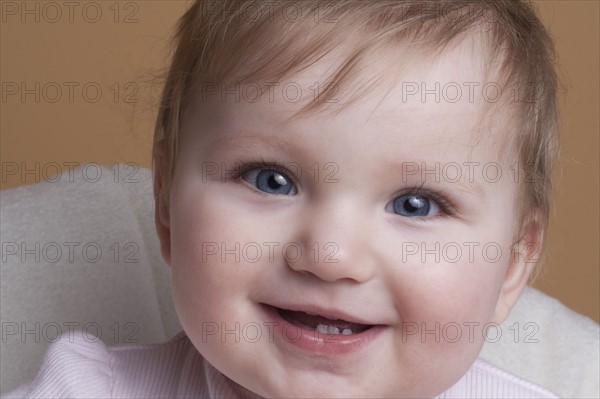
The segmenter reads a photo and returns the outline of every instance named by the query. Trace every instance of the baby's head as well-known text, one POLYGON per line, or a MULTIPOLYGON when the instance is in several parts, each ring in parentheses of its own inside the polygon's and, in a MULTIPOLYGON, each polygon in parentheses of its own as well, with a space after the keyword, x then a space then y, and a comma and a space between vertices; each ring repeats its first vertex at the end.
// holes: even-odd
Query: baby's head
POLYGON ((558 150, 556 88, 551 39, 529 6, 517 1, 234 1, 197 1, 180 21, 174 55, 157 120, 154 149, 156 220, 163 256, 172 269, 174 302, 183 327, 198 350, 216 368, 242 386, 262 396, 329 397, 436 396, 461 378, 480 352, 487 327, 503 322, 528 281, 539 255, 548 218, 552 165, 558 150))

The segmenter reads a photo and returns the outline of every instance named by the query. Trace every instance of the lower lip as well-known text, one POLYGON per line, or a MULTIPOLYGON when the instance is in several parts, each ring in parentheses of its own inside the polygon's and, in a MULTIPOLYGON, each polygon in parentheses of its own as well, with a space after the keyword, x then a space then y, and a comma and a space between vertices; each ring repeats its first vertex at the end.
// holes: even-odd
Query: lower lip
POLYGON ((382 325, 376 325, 360 333, 350 335, 336 334, 322 334, 315 330, 300 327, 289 322, 282 317, 274 306, 263 305, 262 307, 266 314, 268 321, 272 323, 274 332, 278 339, 277 340, 293 347, 296 347, 313 354, 320 354, 339 355, 358 352, 382 334, 386 327, 382 325))

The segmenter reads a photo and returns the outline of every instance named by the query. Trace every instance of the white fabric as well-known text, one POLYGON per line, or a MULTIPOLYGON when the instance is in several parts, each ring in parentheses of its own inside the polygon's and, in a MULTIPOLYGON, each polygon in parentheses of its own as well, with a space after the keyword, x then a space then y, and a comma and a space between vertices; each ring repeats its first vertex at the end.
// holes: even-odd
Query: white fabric
MULTIPOLYGON (((133 170, 121 166, 118 173, 112 168, 101 168, 101 179, 97 181, 94 168, 76 170, 71 177, 64 173, 58 182, 45 182, 0 192, 1 239, 2 243, 0 318, 2 325, 2 339, 0 343, 0 384, 2 392, 7 392, 34 378, 49 344, 59 330, 63 337, 85 327, 91 336, 100 333, 105 344, 160 342, 174 336, 181 328, 176 316, 171 298, 169 269, 162 260, 154 227, 151 172, 147 169, 133 170), (94 264, 97 247, 103 252, 94 264), (69 258, 69 248, 73 248, 73 259, 69 258)), ((486 344, 482 357, 501 368, 540 385, 562 397, 599 397, 600 330, 598 324, 568 309, 557 301, 530 287, 523 295, 510 318, 501 327, 502 337, 499 342, 486 344), (536 328, 537 332, 528 338, 539 342, 525 342, 526 337, 536 328), (514 343, 516 330, 519 332, 518 343, 514 343)))
POLYGON ((502 337, 498 343, 487 342, 481 356, 497 366, 514 374, 543 386, 562 397, 569 398, 600 398, 599 386, 600 376, 600 334, 599 325, 590 319, 572 311, 553 298, 533 288, 528 288, 519 300, 508 319, 501 325, 502 337), (519 332, 518 339, 516 333, 517 328, 519 332))
MULTIPOLYGON (((2 399, 43 398, 138 398, 142 399, 157 398, 229 398, 261 399, 260 397, 229 379, 209 364, 197 351, 183 332, 168 342, 151 345, 136 344, 107 347, 101 342, 91 342, 81 337, 75 337, 71 342, 67 336, 51 346, 43 362, 40 372, 32 383, 6 395, 2 399)), ((538 386, 499 369, 484 360, 477 359, 470 369, 456 384, 434 399, 478 399, 482 398, 523 399, 558 398, 553 394, 538 386)))

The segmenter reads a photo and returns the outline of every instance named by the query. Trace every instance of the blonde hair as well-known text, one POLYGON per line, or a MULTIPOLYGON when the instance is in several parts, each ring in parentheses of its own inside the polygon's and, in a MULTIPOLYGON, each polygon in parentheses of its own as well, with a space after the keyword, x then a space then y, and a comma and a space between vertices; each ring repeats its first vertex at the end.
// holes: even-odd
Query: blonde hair
MULTIPOLYGON (((500 71, 504 82, 529 87, 534 98, 523 98, 515 103, 518 130, 509 140, 517 151, 522 175, 531 178, 522 189, 518 220, 522 223, 532 209, 540 210, 544 229, 548 219, 552 187, 552 167, 558 155, 557 79, 554 65, 555 55, 552 40, 529 2, 513 0, 335 0, 287 0, 277 1, 255 0, 197 0, 179 21, 174 41, 173 59, 167 75, 155 129, 153 153, 153 167, 160 174, 162 185, 154 191, 167 205, 178 149, 180 123, 185 108, 203 89, 203 82, 238 84, 260 81, 279 81, 309 66, 341 43, 351 43, 352 48, 345 60, 329 81, 340 87, 358 76, 361 64, 376 52, 397 44, 440 50, 476 26, 485 25, 490 54, 502 57, 500 71)), ((319 102, 311 102, 301 112, 311 112, 323 106, 334 93, 325 91, 319 102)), ((365 94, 366 90, 355 92, 354 100, 365 94)))

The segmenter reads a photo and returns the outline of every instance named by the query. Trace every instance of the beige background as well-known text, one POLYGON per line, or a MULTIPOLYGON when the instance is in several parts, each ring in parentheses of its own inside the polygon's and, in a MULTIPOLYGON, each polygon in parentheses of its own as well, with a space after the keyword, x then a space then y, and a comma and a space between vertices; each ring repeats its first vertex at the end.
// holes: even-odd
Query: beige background
MULTIPOLYGON (((168 40, 175 22, 189 3, 180 1, 76 1, 71 9, 61 1, 34 2, 1 1, 0 61, 2 89, 0 124, 2 175, 0 188, 5 189, 42 180, 54 171, 53 165, 59 164, 66 172, 68 162, 111 164, 129 162, 146 167, 150 165, 150 154, 156 99, 160 86, 153 78, 164 64, 168 40), (4 172, 15 162, 20 172, 26 168, 40 171, 26 175, 6 176, 4 172)), ((556 40, 562 77, 567 91, 561 94, 562 122, 562 160, 555 211, 549 230, 549 258, 544 272, 535 285, 577 311, 597 321, 600 317, 599 230, 599 47, 600 3, 596 1, 536 1, 542 18, 556 40)))

